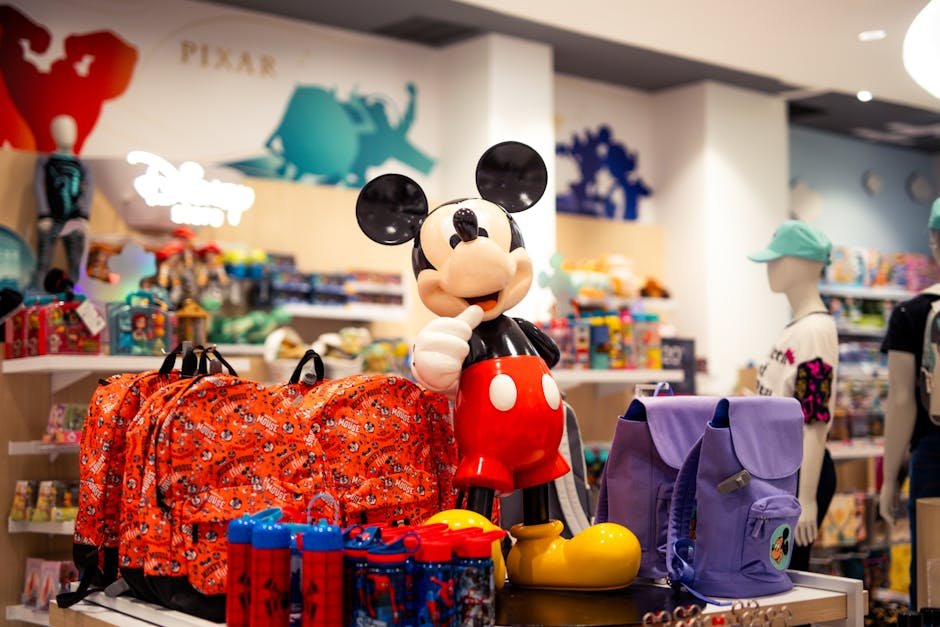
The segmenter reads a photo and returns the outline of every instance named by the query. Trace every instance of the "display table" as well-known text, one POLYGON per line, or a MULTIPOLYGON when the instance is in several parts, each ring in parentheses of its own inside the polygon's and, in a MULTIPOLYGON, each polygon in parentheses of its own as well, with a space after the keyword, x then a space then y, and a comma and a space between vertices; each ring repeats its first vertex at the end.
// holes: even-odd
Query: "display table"
MULTIPOLYGON (((497 625, 640 625, 646 612, 672 609, 695 602, 694 598, 686 593, 677 594, 663 584, 637 583, 623 590, 594 593, 514 589, 508 586, 499 593, 497 625)), ((867 603, 861 581, 792 571, 791 575, 798 585, 790 592, 758 599, 761 608, 786 606, 792 614, 791 624, 822 623, 852 627, 861 625, 867 603)), ((66 610, 53 606, 50 610, 50 624, 54 627, 99 627, 115 625, 129 626, 158 625, 162 627, 212 627, 214 623, 155 606, 128 597, 110 598, 96 592, 86 601, 66 610)), ((717 615, 731 611, 727 607, 708 605, 703 612, 707 615, 717 615)))

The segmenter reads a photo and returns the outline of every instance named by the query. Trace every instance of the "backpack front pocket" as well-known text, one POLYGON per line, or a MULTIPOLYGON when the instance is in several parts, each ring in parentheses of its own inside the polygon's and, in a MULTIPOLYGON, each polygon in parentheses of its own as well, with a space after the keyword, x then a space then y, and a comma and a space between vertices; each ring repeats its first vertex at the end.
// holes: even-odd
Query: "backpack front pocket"
POLYGON ((802 510, 796 497, 788 494, 780 494, 757 499, 750 507, 745 528, 745 536, 742 549, 741 572, 751 578, 762 581, 774 581, 780 579, 781 575, 789 566, 795 544, 794 529, 802 510))

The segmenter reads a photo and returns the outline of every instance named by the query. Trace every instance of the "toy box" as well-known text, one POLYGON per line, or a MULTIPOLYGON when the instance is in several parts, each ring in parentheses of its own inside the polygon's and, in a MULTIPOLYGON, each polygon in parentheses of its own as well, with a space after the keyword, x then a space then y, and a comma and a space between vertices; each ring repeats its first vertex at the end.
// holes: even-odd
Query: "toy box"
POLYGON ((32 480, 18 480, 15 485, 13 500, 9 516, 9 519, 13 521, 22 521, 29 520, 36 503, 38 485, 38 481, 32 480))
POLYGON ((16 358, 25 356, 25 344, 26 338, 25 334, 26 322, 26 306, 8 319, 5 325, 5 358, 8 359, 16 358))
POLYGON ((37 604, 39 590, 40 586, 42 565, 44 560, 31 557, 27 559, 24 578, 23 587, 21 595, 21 602, 24 606, 35 608, 37 604))
POLYGON ((170 351, 174 343, 173 334, 175 323, 173 314, 158 306, 149 292, 135 292, 127 296, 125 303, 110 305, 108 311, 108 320, 110 351, 112 355, 160 355, 170 351))
POLYGON ((44 611, 48 610, 50 601, 65 588, 68 583, 78 580, 78 573, 75 567, 71 562, 63 561, 42 561, 39 586, 37 598, 37 609, 44 611))
MULTIPOLYGON (((39 306, 37 314, 37 354, 98 354, 100 350, 100 333, 93 334, 86 325, 77 311, 83 302, 82 298, 69 301, 56 300, 48 304, 39 306)), ((28 315, 28 321, 32 324, 28 315)))
POLYGON ((59 494, 64 487, 63 483, 59 481, 47 480, 39 482, 38 492, 35 506, 32 510, 29 520, 33 522, 47 522, 52 520, 52 510, 55 504, 59 494))
POLYGON ((47 431, 42 440, 47 443, 64 443, 72 444, 80 442, 81 432, 87 411, 87 405, 76 403, 56 403, 51 406, 47 426, 47 431))

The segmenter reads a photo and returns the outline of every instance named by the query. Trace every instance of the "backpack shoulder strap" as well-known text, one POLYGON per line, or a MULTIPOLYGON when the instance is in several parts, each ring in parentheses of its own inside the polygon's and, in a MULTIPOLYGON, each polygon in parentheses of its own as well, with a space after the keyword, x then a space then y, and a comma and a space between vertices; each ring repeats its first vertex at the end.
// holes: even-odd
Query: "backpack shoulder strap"
POLYGON ((559 452, 571 468, 570 472, 554 480, 560 508, 566 524, 572 535, 576 535, 590 526, 586 510, 580 498, 578 488, 576 484, 576 474, 580 474, 582 478, 585 465, 579 433, 574 433, 573 437, 569 437, 569 426, 578 427, 576 420, 571 420, 573 424, 569 424, 569 417, 574 418, 573 412, 567 402, 564 409, 566 413, 562 438, 559 448, 559 452), (576 473, 576 461, 572 459, 570 439, 575 439, 577 448, 581 456, 580 460, 576 460, 582 473, 576 473))
POLYGON ((667 533, 667 553, 666 558, 668 578, 674 584, 692 585, 694 578, 694 542, 691 524, 695 514, 696 484, 703 438, 699 438, 688 454, 679 471, 675 482, 670 506, 667 533))
POLYGON ((667 577, 671 586, 683 586, 694 596, 705 603, 722 606, 732 605, 731 601, 720 601, 697 592, 693 587, 695 575, 694 564, 695 541, 691 524, 696 514, 696 484, 704 434, 695 444, 686 457, 676 478, 670 509, 667 534, 667 577))

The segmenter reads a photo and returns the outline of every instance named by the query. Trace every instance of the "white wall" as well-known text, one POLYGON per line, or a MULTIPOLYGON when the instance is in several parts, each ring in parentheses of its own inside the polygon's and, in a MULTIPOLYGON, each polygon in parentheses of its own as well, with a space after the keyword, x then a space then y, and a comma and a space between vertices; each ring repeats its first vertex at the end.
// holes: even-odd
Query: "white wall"
POLYGON ((702 83, 657 93, 654 100, 655 168, 660 177, 657 213, 666 233, 666 279, 680 302, 676 325, 682 334, 696 338, 697 353, 708 358, 709 375, 704 392, 728 393, 735 382, 737 369, 749 361, 762 361, 788 316, 785 302, 768 291, 764 267, 746 260, 746 255, 767 245, 774 229, 786 215, 787 189, 786 113, 783 102, 766 95, 712 83, 702 83))

